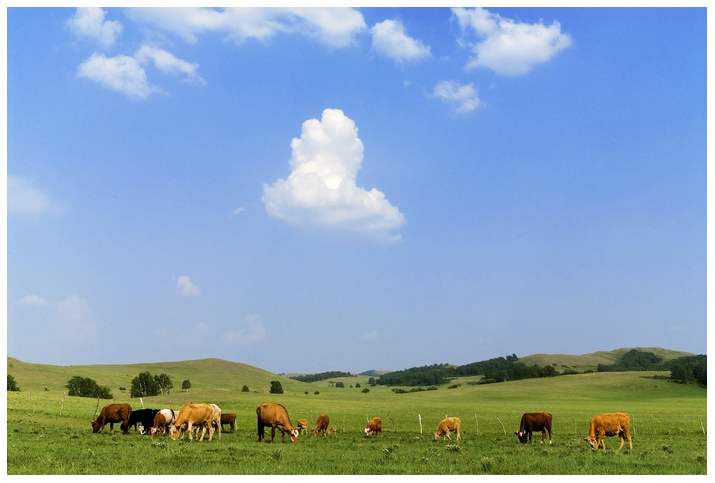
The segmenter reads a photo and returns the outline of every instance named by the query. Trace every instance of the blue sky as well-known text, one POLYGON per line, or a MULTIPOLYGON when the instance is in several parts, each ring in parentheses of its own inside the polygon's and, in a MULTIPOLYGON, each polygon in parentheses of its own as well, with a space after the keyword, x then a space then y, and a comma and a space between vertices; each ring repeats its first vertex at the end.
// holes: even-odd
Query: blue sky
POLYGON ((443 362, 462 364, 509 354, 576 353, 640 346, 706 353, 707 25, 705 9, 437 8, 292 9, 12 9, 7 10, 7 352, 23 361, 58 365, 149 362, 217 357, 280 372, 392 370, 443 362))

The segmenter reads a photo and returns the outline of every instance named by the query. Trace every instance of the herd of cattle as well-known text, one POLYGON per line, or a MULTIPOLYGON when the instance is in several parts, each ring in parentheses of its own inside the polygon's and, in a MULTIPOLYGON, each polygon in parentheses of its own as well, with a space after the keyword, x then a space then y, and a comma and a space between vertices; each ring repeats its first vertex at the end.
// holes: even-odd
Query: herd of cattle
MULTIPOLYGON (((201 430, 200 442, 208 429, 210 442, 216 430, 221 440, 222 425, 229 425, 231 432, 235 431, 236 413, 223 413, 216 404, 186 404, 178 412, 171 409, 144 409, 133 411, 128 403, 105 405, 96 420, 91 421, 93 433, 102 432, 108 422, 113 433, 113 423, 121 423, 122 434, 127 434, 130 427, 140 425, 143 434, 149 434, 153 437, 159 434, 167 434, 174 441, 188 432, 190 440, 201 430)), ((297 442, 298 435, 307 433, 308 423, 306 419, 299 419, 297 427, 292 425, 286 408, 281 404, 270 402, 260 404, 256 407, 258 440, 264 442, 264 428, 271 427, 271 443, 274 439, 277 428, 281 433, 281 440, 285 443, 285 434, 288 433, 290 442, 297 442)), ((591 418, 589 436, 585 439, 594 450, 602 446, 605 451, 604 436, 619 436, 620 440, 619 451, 627 438, 631 450, 632 443, 629 431, 629 417, 627 413, 599 414, 591 418)), ((533 431, 541 431, 543 444, 548 431, 550 445, 552 441, 552 415, 547 412, 533 412, 522 415, 520 429, 514 433, 521 443, 531 442, 533 431)), ((450 432, 455 432, 457 441, 461 440, 460 430, 461 420, 456 417, 448 417, 441 421, 434 435, 435 439, 445 438, 451 440, 450 432)), ((329 416, 320 414, 313 432, 314 436, 332 434, 338 431, 336 427, 329 427, 329 416)), ((380 417, 375 417, 369 420, 364 430, 365 436, 382 434, 382 426, 380 417)))

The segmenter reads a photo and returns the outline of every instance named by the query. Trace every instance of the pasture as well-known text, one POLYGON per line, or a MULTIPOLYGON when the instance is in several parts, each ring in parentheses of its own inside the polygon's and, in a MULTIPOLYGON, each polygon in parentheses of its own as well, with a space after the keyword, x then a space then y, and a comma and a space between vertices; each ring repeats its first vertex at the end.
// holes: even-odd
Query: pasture
MULTIPOLYGON (((94 415, 98 400, 64 396, 57 390, 26 390, 7 393, 7 474, 115 475, 134 474, 239 474, 294 475, 323 474, 335 475, 532 474, 707 474, 706 389, 680 385, 654 378, 658 372, 598 373, 525 380, 487 385, 469 385, 474 379, 464 378, 458 388, 396 394, 386 387, 372 387, 366 395, 358 388, 339 388, 286 380, 284 395, 267 394, 267 386, 243 393, 240 384, 198 384, 199 389, 142 399, 146 407, 159 408, 194 402, 214 402, 224 411, 237 413, 237 431, 204 442, 144 436, 132 430, 125 437, 115 424, 115 434, 92 434, 89 422, 94 415), (314 426, 318 415, 327 413, 339 433, 329 437, 302 435, 297 444, 281 443, 279 431, 273 444, 257 442, 255 406, 263 401, 275 401, 287 406, 293 424, 305 417, 314 426), (619 411, 630 413, 633 450, 617 451, 618 437, 605 438, 607 450, 593 451, 583 439, 587 436, 590 417, 598 413, 619 411), (519 444, 515 435, 522 412, 546 410, 553 414, 554 444, 519 444), (462 441, 435 441, 432 435, 444 416, 456 416, 462 419, 462 441), (384 436, 366 438, 363 433, 367 417, 382 417, 384 436)), ((142 407, 139 400, 114 390, 117 402, 129 402, 135 410, 142 407)), ((366 378, 345 378, 366 388, 366 378)), ((534 433, 535 442, 540 440, 540 433, 534 433)), ((114 401, 102 400, 99 407, 114 401)), ((200 368, 193 377, 200 380, 200 368)))

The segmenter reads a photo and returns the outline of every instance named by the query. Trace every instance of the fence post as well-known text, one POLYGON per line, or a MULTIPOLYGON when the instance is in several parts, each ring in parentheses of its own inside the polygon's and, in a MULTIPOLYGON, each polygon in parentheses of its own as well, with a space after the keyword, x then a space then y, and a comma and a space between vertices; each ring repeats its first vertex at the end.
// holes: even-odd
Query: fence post
POLYGON ((504 426, 503 424, 497 416, 496 420, 497 419, 502 427, 504 434, 505 435, 506 435, 506 431, 504 426))

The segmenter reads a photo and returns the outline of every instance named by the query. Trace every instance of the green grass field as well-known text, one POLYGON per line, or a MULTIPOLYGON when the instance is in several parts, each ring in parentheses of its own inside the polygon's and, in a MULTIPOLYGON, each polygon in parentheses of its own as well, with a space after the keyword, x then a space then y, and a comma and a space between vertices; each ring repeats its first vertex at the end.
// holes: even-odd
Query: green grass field
MULTIPOLYGON (((335 379, 345 382, 345 388, 329 387, 327 382, 308 384, 286 379, 250 366, 215 360, 139 365, 61 367, 27 364, 8 358, 8 372, 15 377, 22 392, 7 392, 7 474, 269 474, 273 475, 330 474, 344 475, 387 474, 707 474, 706 390, 692 385, 684 386, 653 377, 664 373, 645 372, 584 374, 474 386, 475 378, 463 378, 459 388, 396 394, 386 387, 371 387, 367 395, 354 385, 358 382, 366 388, 368 376, 335 379), (129 402, 133 408, 141 408, 140 401, 117 389, 144 370, 171 375, 176 387, 186 378, 192 381, 191 391, 173 390, 170 395, 142 399, 146 408, 178 407, 188 402, 214 402, 226 412, 236 412, 238 429, 212 441, 172 441, 165 437, 150 438, 132 431, 124 436, 115 426, 115 434, 92 434, 89 421, 95 414, 98 400, 63 396, 63 386, 73 374, 93 378, 112 389, 116 402, 129 402), (293 423, 304 417, 314 424, 319 414, 328 414, 338 433, 327 437, 300 436, 298 443, 257 443, 255 406, 264 401, 280 402, 288 408, 293 423), (607 450, 593 451, 583 439, 587 435, 589 420, 595 413, 629 412, 634 449, 617 452, 618 438, 606 438, 607 450), (543 410, 553 413, 554 444, 519 444, 515 435, 522 413, 543 410), (432 434, 445 414, 462 419, 462 441, 434 441, 432 434), (367 438, 362 434, 367 417, 382 417, 384 436, 367 438), (285 392, 281 395, 267 394, 271 380, 281 380, 285 392), (240 392, 245 383, 251 392, 240 392)), ((114 401, 102 400, 100 406, 114 401)))

